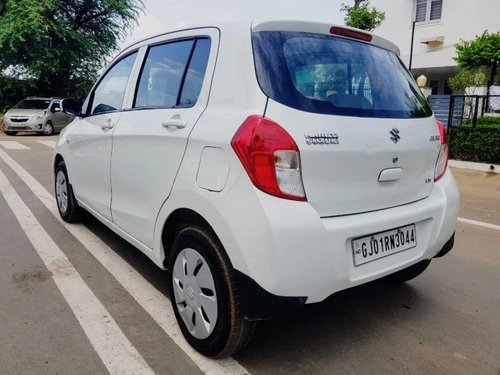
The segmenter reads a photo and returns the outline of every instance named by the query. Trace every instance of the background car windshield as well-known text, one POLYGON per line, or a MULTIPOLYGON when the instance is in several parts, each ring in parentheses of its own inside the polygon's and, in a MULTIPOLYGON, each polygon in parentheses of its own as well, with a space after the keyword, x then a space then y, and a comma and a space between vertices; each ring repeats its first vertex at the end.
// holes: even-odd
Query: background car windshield
POLYGON ((15 106, 14 105, 14 109, 41 109, 39 110, 47 109, 51 101, 49 100, 38 100, 31 99, 27 100, 24 100, 20 102, 15 106))
POLYGON ((430 117, 432 112, 414 80, 395 53, 369 44, 339 37, 315 34, 294 32, 254 32, 253 40, 258 80, 265 94, 282 104, 305 111, 324 114, 364 117, 403 118, 430 117))

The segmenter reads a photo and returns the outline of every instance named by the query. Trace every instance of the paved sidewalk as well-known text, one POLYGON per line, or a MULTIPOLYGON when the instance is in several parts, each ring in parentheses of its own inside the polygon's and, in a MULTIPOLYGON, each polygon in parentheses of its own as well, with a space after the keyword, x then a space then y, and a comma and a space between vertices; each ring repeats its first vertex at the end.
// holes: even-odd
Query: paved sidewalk
POLYGON ((467 169, 485 172, 491 172, 500 173, 500 165, 495 164, 481 163, 465 161, 455 160, 449 160, 449 166, 453 168, 462 169, 467 169), (491 168, 493 165, 493 171, 491 168))

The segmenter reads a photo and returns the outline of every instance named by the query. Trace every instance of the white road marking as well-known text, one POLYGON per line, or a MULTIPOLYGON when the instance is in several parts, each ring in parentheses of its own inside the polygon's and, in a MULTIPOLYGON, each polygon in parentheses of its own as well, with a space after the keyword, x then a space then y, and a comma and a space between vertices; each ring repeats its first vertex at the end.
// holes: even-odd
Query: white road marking
POLYGON ((16 141, 0 141, 0 145, 7 149, 14 150, 28 150, 31 148, 27 146, 20 143, 16 141))
MULTIPOLYGON (((0 156, 6 164, 10 166, 47 208, 65 227, 112 275, 174 341, 204 373, 211 375, 226 374, 244 375, 250 373, 232 357, 220 360, 213 360, 202 355, 195 351, 184 339, 175 318, 170 300, 153 286, 139 273, 119 256, 98 237, 84 226, 79 224, 67 224, 61 219, 54 199, 44 187, 4 151, 0 150, 0 156)), ((157 267, 152 262, 151 267, 157 267)))
POLYGON ((486 228, 500 231, 500 226, 498 225, 478 221, 464 218, 459 217, 458 220, 460 222, 472 225, 480 226, 486 228))
POLYGON ((75 315, 92 345, 106 367, 111 374, 155 374, 149 366, 125 336, 104 306, 99 301, 61 250, 39 223, 31 211, 17 193, 2 171, 0 171, 0 191, 35 250, 41 258, 47 268, 52 274, 52 278, 75 315))
POLYGON ((42 140, 38 140, 37 142, 43 145, 47 146, 51 148, 55 148, 57 141, 51 141, 47 140, 47 141, 42 140))

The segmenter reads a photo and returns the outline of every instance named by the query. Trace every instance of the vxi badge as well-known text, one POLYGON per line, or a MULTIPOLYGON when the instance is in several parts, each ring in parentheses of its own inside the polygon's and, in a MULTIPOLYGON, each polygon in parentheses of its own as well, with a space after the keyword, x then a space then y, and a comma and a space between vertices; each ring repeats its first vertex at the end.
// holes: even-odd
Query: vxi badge
POLYGON ((307 145, 338 145, 339 143, 339 138, 337 133, 314 134, 310 134, 306 133, 305 136, 305 140, 307 145))
POLYGON ((397 128, 393 128, 390 132, 391 136, 391 140, 396 144, 398 143, 401 138, 399 134, 400 132, 397 128))

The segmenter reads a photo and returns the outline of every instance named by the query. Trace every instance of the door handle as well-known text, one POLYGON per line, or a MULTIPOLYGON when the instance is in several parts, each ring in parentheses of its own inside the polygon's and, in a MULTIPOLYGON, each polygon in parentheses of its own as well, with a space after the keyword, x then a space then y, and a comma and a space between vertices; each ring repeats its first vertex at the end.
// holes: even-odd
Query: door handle
POLYGON ((111 120, 108 120, 105 124, 101 125, 101 129, 104 130, 109 130, 113 129, 114 126, 111 120))
POLYGON ((175 129, 184 129, 187 125, 188 123, 185 121, 178 119, 173 118, 163 123, 162 122, 162 126, 166 128, 175 129))

